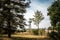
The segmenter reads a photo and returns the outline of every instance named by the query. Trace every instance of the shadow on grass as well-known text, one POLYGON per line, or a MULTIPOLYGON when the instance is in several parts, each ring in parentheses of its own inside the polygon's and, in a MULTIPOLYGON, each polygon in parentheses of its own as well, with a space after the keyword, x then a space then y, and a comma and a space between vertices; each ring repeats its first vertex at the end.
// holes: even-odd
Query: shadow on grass
POLYGON ((0 40, 53 40, 49 38, 31 38, 19 37, 13 37, 9 38, 5 36, 6 37, 0 37, 0 40))
POLYGON ((19 37, 21 38, 11 38, 14 40, 51 40, 48 38, 23 38, 19 37))

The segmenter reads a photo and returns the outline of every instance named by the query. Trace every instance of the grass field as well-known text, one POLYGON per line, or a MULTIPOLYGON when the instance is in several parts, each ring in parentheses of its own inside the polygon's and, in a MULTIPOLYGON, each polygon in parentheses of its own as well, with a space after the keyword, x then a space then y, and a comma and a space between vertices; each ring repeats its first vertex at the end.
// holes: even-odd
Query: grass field
POLYGON ((4 38, 0 38, 0 40, 52 40, 49 38, 30 38, 18 37, 6 38, 8 37, 2 37, 4 38))
POLYGON ((4 36, 0 37, 0 40, 53 40, 47 36, 36 35, 32 35, 28 32, 24 32, 26 33, 16 33, 11 35, 11 39, 10 37, 9 39, 7 35, 2 35, 4 36))
POLYGON ((10 38, 7 37, 7 35, 2 36, 4 37, 0 37, 0 40, 52 40, 52 39, 46 36, 42 36, 30 35, 12 35, 12 37, 10 38))

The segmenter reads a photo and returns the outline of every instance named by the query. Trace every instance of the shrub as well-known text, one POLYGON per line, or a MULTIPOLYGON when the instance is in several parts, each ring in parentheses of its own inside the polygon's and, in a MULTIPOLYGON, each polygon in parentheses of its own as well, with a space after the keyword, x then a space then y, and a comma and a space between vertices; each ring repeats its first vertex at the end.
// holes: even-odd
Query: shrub
POLYGON ((34 35, 39 35, 38 30, 39 29, 33 29, 32 31, 34 35))
POLYGON ((57 32, 52 31, 52 32, 48 34, 49 36, 50 37, 54 39, 55 40, 56 40, 60 39, 60 34, 57 32))

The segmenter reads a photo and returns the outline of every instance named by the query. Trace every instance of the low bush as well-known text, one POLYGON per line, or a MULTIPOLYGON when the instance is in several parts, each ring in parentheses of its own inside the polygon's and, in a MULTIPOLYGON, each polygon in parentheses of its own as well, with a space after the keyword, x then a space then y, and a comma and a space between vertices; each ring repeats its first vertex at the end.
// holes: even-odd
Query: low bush
POLYGON ((49 37, 54 38, 52 39, 56 40, 60 39, 60 34, 57 32, 52 31, 51 33, 48 33, 49 37))
POLYGON ((39 29, 33 29, 32 31, 34 35, 39 35, 38 30, 39 29))

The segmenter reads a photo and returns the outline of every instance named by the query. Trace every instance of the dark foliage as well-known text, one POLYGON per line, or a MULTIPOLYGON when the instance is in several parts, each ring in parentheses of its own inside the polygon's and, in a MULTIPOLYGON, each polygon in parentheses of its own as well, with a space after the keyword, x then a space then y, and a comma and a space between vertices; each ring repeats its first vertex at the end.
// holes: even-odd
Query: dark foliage
POLYGON ((39 29, 33 29, 32 31, 34 35, 39 35, 38 30, 39 29))
MULTIPOLYGON (((0 0, 0 23, 1 24, 0 26, 2 29, 8 30, 6 31, 8 33, 8 37, 11 37, 11 32, 14 32, 12 31, 13 29, 12 27, 13 27, 14 24, 16 26, 17 24, 20 24, 21 25, 21 23, 16 22, 16 19, 13 18, 17 17, 17 13, 25 13, 26 12, 26 8, 29 7, 30 2, 25 2, 25 0, 0 0), (6 22, 4 22, 5 20, 6 22)), ((22 18, 22 21, 23 21, 23 18, 22 18)), ((21 16, 21 15, 20 16, 21 16)), ((23 16, 23 15, 22 15, 23 16)), ((19 17, 18 18, 19 18, 19 17)), ((21 17, 20 17, 21 18, 21 17)))
POLYGON ((49 33, 49 37, 54 39, 55 40, 59 40, 60 38, 60 34, 57 32, 51 31, 53 32, 49 33))

